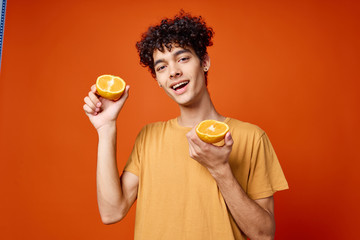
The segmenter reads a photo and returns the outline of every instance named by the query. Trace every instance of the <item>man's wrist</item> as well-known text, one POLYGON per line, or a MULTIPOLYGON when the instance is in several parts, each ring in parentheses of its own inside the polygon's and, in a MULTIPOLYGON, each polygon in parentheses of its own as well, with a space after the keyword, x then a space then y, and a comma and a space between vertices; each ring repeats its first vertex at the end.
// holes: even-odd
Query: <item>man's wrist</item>
POLYGON ((116 133, 116 121, 112 121, 98 128, 97 130, 99 137, 110 134, 116 133))
POLYGON ((216 181, 220 180, 232 175, 232 171, 229 163, 227 162, 221 165, 220 165, 213 169, 209 169, 210 174, 213 176, 216 181))

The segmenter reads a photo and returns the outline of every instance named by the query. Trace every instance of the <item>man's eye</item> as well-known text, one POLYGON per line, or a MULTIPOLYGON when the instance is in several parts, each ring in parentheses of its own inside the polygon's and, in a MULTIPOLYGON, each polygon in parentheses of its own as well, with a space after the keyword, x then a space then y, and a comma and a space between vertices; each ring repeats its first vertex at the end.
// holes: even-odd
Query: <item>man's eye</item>
POLYGON ((188 57, 182 57, 182 59, 181 57, 179 61, 186 61, 190 58, 188 57))
POLYGON ((165 66, 161 66, 157 68, 157 71, 160 71, 165 68, 165 66))

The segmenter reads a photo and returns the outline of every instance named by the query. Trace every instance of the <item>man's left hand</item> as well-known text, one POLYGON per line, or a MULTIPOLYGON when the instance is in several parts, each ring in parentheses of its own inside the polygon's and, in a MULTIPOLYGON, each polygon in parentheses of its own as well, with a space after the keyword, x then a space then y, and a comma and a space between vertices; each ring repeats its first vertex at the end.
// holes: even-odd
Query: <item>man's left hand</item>
POLYGON ((232 150, 233 140, 229 131, 225 136, 224 142, 225 142, 223 146, 215 146, 215 145, 203 142, 197 135, 194 127, 191 131, 186 134, 189 144, 189 151, 190 157, 197 161, 209 170, 209 171, 213 176, 223 167, 228 164, 229 156, 232 150))

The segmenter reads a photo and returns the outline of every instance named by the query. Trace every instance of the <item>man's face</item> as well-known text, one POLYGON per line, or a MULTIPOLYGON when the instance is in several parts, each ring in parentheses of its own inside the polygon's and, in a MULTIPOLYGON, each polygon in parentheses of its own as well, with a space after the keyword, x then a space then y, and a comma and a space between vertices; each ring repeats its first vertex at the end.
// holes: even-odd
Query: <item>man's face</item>
POLYGON ((183 106, 190 106, 197 103, 201 98, 203 93, 207 91, 205 80, 204 67, 209 67, 210 62, 208 57, 201 63, 195 52, 190 48, 172 47, 171 51, 168 51, 166 47, 163 52, 155 50, 153 54, 154 63, 154 67, 156 75, 156 79, 165 91, 174 101, 183 106))

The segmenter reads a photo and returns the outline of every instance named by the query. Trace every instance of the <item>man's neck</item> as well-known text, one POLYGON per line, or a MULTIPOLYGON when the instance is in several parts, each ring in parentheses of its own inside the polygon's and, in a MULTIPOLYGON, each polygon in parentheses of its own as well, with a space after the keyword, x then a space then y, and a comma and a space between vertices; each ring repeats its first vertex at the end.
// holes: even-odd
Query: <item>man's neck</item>
POLYGON ((200 122, 207 119, 212 119, 220 121, 224 121, 225 117, 219 114, 216 110, 213 104, 207 91, 206 92, 203 97, 202 95, 200 100, 196 102, 196 103, 189 106, 179 106, 181 115, 177 118, 178 124, 185 127, 193 127, 200 122))

